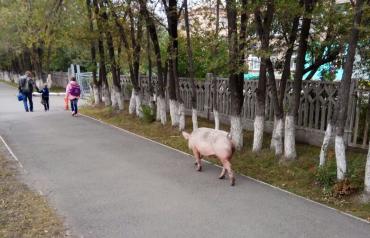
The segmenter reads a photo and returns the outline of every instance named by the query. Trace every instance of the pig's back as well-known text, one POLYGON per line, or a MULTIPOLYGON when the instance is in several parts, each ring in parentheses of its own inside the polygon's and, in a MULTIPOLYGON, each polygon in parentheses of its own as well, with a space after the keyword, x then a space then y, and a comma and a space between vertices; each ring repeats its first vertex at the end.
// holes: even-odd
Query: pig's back
POLYGON ((230 141, 227 137, 227 132, 219 130, 215 130, 211 128, 198 128, 197 130, 193 131, 189 140, 191 147, 195 147, 202 155, 207 156, 211 155, 228 154, 232 150, 232 146, 230 141))

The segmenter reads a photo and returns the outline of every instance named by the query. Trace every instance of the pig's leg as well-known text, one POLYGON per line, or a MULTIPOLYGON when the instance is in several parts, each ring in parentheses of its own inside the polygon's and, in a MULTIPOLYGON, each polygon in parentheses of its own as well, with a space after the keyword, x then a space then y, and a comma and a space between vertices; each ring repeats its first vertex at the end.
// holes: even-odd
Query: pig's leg
POLYGON ((235 178, 233 172, 231 168, 231 165, 229 161, 227 161, 229 160, 225 161, 224 166, 226 169, 228 173, 230 180, 231 186, 234 186, 235 184, 235 178))
POLYGON ((219 179, 224 179, 225 178, 226 170, 223 166, 222 170, 221 175, 220 173, 219 179))
POLYGON ((225 161, 221 159, 220 160, 223 166, 222 171, 219 177, 219 179, 224 179, 225 177, 226 171, 224 163, 225 165, 225 161))
POLYGON ((201 161, 201 156, 199 152, 195 149, 193 149, 193 153, 196 160, 195 164, 197 165, 197 171, 201 171, 202 170, 201 161))

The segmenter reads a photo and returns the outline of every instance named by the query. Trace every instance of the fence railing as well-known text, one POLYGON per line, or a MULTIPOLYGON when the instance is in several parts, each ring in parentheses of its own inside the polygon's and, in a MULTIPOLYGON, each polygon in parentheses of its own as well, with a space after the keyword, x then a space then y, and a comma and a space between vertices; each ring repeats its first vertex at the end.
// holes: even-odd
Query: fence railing
MULTIPOLYGON (((338 93, 340 82, 307 81, 303 81, 298 115, 296 136, 298 141, 320 146, 328 123, 338 102, 338 93)), ((353 80, 350 90, 350 98, 348 110, 348 115, 345 132, 346 139, 349 146, 367 149, 369 142, 369 105, 370 89, 361 89, 358 87, 357 80, 353 80)), ((214 85, 212 75, 208 75, 207 79, 195 81, 196 90, 198 115, 213 121, 213 104, 214 94, 216 94, 217 105, 220 116, 220 120, 224 123, 229 123, 228 116, 230 112, 231 104, 229 86, 229 81, 225 78, 217 78, 214 85)), ((244 128, 252 130, 256 109, 256 92, 258 80, 249 80, 244 82, 244 89, 243 87, 244 99, 242 113, 244 128)), ((267 88, 265 111, 265 127, 267 132, 271 132, 273 128, 274 112, 270 84, 267 88)), ((184 102, 187 113, 191 114, 191 99, 192 91, 190 81, 186 78, 179 78, 180 94, 181 97, 184 102)), ((139 81, 140 93, 143 103, 148 104, 150 99, 149 86, 149 80, 147 76, 141 76, 139 81)), ((84 94, 88 95, 91 90, 92 74, 88 72, 76 75, 82 87, 84 94)), ((125 99, 129 99, 132 86, 129 77, 121 75, 121 83, 125 99)), ((293 81, 288 81, 285 94, 284 105, 292 99, 293 81)), ((17 76, 4 72, 0 72, 0 77, 6 80, 14 80, 17 76)), ((157 79, 153 76, 152 83, 155 89, 157 83, 157 79)), ((284 106, 285 111, 288 106, 284 106)), ((278 86, 281 82, 277 81, 278 86)), ((67 73, 63 73, 67 77, 67 73)), ((62 82, 62 79, 57 79, 62 82)))
MULTIPOLYGON (((340 82, 307 81, 303 81, 297 123, 297 140, 315 145, 321 145, 322 140, 328 123, 334 113, 334 109, 338 102, 338 93, 340 82)), ((368 107, 370 89, 365 90, 357 88, 357 80, 353 80, 350 90, 350 99, 345 134, 346 139, 349 146, 360 148, 368 148, 369 140, 369 119, 368 107)), ((216 94, 218 110, 223 122, 228 123, 228 116, 230 112, 231 104, 228 79, 222 78, 216 78, 216 89, 212 83, 212 80, 209 78, 205 80, 199 80, 195 82, 196 90, 198 115, 207 119, 214 120, 212 115, 214 92, 216 94)), ((242 111, 243 122, 246 129, 253 129, 253 121, 255 116, 257 99, 256 92, 258 80, 249 80, 244 82, 244 101, 242 111)), ((274 113, 273 102, 270 87, 268 84, 267 89, 265 111, 266 131, 271 132, 273 128, 274 113)), ((180 94, 188 113, 190 114, 192 89, 191 88, 190 81, 186 78, 179 78, 180 94)), ((150 99, 148 77, 142 76, 140 80, 141 95, 144 103, 148 103, 150 99)), ((292 100, 293 82, 289 81, 287 84, 284 102, 284 110, 287 110, 288 101, 292 100)), ((122 81, 125 88, 131 84, 127 77, 122 81)), ((156 86, 156 78, 153 78, 153 85, 156 86)), ((281 82, 277 81, 278 86, 281 82)))

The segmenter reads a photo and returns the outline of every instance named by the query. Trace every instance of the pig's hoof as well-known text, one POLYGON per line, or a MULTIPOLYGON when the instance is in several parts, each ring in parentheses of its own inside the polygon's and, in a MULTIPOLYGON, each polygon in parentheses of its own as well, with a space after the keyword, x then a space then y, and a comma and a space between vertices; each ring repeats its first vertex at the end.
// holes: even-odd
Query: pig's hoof
POLYGON ((225 177, 225 175, 221 175, 217 178, 222 179, 226 178, 225 177))
POLYGON ((202 167, 200 166, 198 166, 197 171, 200 172, 202 171, 202 167))
POLYGON ((235 178, 232 178, 231 180, 231 184, 229 185, 234 186, 235 184, 235 178))

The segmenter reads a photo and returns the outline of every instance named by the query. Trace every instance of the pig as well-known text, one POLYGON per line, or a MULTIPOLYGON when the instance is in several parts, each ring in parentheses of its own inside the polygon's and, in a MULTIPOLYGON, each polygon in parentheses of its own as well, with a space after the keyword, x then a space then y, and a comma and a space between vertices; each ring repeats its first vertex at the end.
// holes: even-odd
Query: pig
POLYGON ((223 166, 221 174, 219 175, 219 179, 224 179, 227 170, 231 183, 231 187, 235 185, 235 178, 232 170, 230 161, 235 151, 235 146, 229 133, 225 131, 212 129, 213 128, 198 128, 190 134, 184 131, 182 133, 183 136, 188 142, 189 149, 191 149, 194 155, 196 161, 197 171, 202 171, 201 158, 203 156, 208 156, 215 155, 221 162, 223 166))

